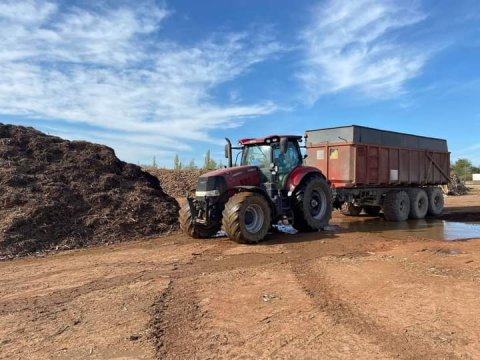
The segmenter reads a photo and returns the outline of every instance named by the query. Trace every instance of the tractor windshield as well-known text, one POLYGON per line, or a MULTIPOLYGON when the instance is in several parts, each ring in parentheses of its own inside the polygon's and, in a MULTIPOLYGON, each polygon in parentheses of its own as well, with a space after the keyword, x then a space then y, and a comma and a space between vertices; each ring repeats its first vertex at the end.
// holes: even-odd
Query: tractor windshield
POLYGON ((266 171, 270 168, 271 158, 270 149, 271 149, 269 145, 253 145, 245 147, 243 158, 242 161, 242 165, 249 165, 258 166, 262 171, 266 171))

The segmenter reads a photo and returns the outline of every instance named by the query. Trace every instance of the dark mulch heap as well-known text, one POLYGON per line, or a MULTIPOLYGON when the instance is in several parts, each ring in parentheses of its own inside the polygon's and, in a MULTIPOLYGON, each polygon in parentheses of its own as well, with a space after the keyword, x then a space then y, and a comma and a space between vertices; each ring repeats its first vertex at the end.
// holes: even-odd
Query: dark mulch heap
POLYGON ((178 204, 175 199, 164 193, 157 178, 137 166, 120 161, 111 148, 82 141, 69 141, 42 133, 32 128, 0 124, 0 257, 19 256, 52 249, 76 248, 99 244, 118 242, 134 238, 161 234, 177 228, 178 204))

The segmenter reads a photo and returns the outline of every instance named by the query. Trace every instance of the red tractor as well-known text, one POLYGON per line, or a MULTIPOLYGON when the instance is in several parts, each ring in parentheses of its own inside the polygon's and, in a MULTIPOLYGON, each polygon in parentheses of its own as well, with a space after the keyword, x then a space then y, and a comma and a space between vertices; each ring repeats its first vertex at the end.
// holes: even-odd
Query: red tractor
POLYGON ((303 158, 300 148, 301 136, 274 136, 264 138, 239 140, 241 147, 232 147, 228 138, 225 148, 225 155, 228 160, 228 167, 209 172, 199 177, 194 195, 188 197, 180 211, 180 225, 183 231, 194 238, 208 238, 214 236, 220 229, 224 230, 229 238, 240 243, 256 243, 262 240, 273 225, 282 220, 289 220, 297 231, 317 231, 322 229, 328 224, 332 210, 332 193, 327 180, 318 168, 303 165, 303 158), (232 167, 232 149, 241 150, 241 165, 232 167))

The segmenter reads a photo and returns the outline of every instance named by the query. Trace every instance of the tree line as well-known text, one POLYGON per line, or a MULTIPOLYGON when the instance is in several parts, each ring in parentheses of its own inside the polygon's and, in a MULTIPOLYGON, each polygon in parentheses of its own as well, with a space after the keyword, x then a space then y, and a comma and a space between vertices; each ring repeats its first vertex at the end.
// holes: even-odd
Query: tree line
POLYGON ((173 161, 173 169, 178 170, 184 169, 191 170, 195 169, 210 170, 216 169, 224 167, 223 163, 215 161, 211 156, 210 150, 207 151, 204 157, 203 165, 199 167, 196 164, 194 160, 190 160, 187 164, 182 163, 177 153, 173 161))
POLYGON ((452 172, 461 180, 464 181, 471 181, 472 179, 472 174, 480 174, 480 167, 476 166, 475 167, 469 159, 458 159, 451 167, 452 172))
MULTIPOLYGON (((210 150, 208 150, 205 155, 203 164, 201 166, 197 166, 194 159, 191 160, 187 163, 183 163, 180 158, 178 154, 175 155, 173 162, 173 169, 178 170, 183 170, 181 169, 190 170, 211 170, 225 167, 221 161, 218 162, 212 159, 210 150)), ((155 169, 159 168, 155 156, 153 156, 152 164, 150 166, 155 169)), ((142 165, 145 167, 150 167, 147 165, 142 165)), ((162 168, 166 168, 163 165, 162 168)))

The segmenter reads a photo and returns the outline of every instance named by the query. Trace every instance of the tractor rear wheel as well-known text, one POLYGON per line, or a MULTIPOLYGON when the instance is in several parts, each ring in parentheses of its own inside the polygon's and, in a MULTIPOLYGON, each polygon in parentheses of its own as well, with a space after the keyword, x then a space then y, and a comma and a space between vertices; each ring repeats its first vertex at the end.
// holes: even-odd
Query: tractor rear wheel
POLYGON ((389 221, 403 221, 407 220, 410 212, 410 200, 408 194, 404 191, 400 191, 392 190, 387 193, 384 202, 383 208, 385 219, 389 221))
POLYGON ((359 216, 362 210, 362 207, 352 204, 354 203, 348 202, 344 202, 341 207, 341 213, 346 216, 359 216))
POLYGON ((331 217, 332 209, 332 199, 331 190, 326 180, 318 176, 306 180, 294 193, 292 197, 292 208, 294 217, 293 222, 293 227, 299 231, 308 232, 322 230, 328 223, 331 217))
POLYGON ((207 226, 200 224, 194 223, 192 217, 191 210, 187 200, 186 199, 182 202, 179 214, 179 221, 181 230, 191 237, 199 239, 210 238, 214 236, 220 229, 220 224, 216 224, 211 226, 207 226))
POLYGON ((229 238, 238 243, 256 243, 264 239, 271 225, 271 209, 263 195, 252 192, 241 192, 232 196, 225 205, 222 215, 223 219, 223 229, 229 238))
POLYGON ((443 211, 444 207, 444 198, 442 190, 438 187, 430 187, 426 189, 426 190, 428 197, 428 209, 427 214, 431 216, 436 216, 440 215, 443 211))

